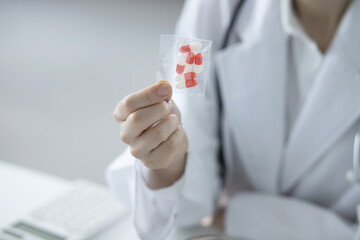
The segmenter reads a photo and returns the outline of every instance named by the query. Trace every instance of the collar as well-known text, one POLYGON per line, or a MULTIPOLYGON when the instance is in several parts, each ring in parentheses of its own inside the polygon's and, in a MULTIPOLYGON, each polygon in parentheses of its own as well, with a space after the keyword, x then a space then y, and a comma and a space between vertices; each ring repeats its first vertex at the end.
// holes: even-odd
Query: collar
POLYGON ((281 20, 284 31, 286 33, 290 36, 298 39, 302 41, 311 45, 316 45, 314 41, 307 35, 297 17, 294 11, 293 6, 292 0, 281 0, 281 20))
POLYGON ((337 36, 334 43, 339 45, 349 60, 349 63, 353 65, 357 70, 360 75, 360 29, 359 25, 360 21, 360 0, 353 0, 342 19, 340 23, 336 34, 337 36))

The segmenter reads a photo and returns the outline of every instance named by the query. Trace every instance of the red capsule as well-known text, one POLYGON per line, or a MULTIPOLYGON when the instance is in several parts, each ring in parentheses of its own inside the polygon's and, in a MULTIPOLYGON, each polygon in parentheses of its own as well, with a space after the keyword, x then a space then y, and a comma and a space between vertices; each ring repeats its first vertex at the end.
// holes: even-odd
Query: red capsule
POLYGON ((176 68, 176 72, 179 74, 182 74, 184 72, 186 63, 185 60, 186 62, 187 55, 185 54, 180 54, 176 68))
POLYGON ((187 88, 193 87, 197 85, 197 81, 194 79, 190 80, 186 80, 185 83, 187 88))
POLYGON ((198 50, 201 48, 201 43, 199 42, 192 42, 194 43, 187 44, 180 47, 179 51, 183 53, 186 53, 198 50))
POLYGON ((179 74, 182 74, 183 73, 185 69, 185 65, 181 65, 177 64, 176 68, 176 72, 179 74))
POLYGON ((196 54, 195 58, 195 62, 194 67, 193 69, 196 74, 197 74, 201 73, 202 69, 202 66, 203 58, 201 53, 197 53, 199 54, 196 54))
POLYGON ((188 79, 190 80, 181 81, 177 83, 176 87, 180 89, 185 88, 189 88, 197 86, 197 81, 194 79, 188 79))
POLYGON ((202 65, 203 59, 203 57, 201 53, 197 53, 199 54, 196 54, 195 59, 195 64, 198 65, 202 65))
POLYGON ((195 54, 193 52, 189 52, 186 59, 186 63, 189 64, 193 64, 195 60, 195 54))
POLYGON ((188 72, 177 76, 175 80, 178 81, 194 80, 196 77, 196 73, 194 72, 188 72))
POLYGON ((185 80, 191 80, 196 78, 196 73, 194 72, 187 72, 189 73, 185 73, 184 76, 185 80))

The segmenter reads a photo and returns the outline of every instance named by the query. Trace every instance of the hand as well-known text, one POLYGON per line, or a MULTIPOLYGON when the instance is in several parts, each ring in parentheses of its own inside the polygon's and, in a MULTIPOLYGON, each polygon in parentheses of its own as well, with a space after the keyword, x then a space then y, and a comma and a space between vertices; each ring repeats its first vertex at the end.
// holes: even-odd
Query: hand
POLYGON ((160 188, 168 186, 175 182, 184 172, 188 142, 186 135, 180 124, 181 114, 175 103, 171 100, 172 94, 172 89, 170 84, 166 81, 159 81, 157 84, 145 89, 127 96, 118 104, 114 112, 114 116, 117 122, 121 124, 120 136, 121 140, 130 146, 132 155, 142 161, 145 166, 150 169, 148 177, 148 185, 152 188, 160 188))

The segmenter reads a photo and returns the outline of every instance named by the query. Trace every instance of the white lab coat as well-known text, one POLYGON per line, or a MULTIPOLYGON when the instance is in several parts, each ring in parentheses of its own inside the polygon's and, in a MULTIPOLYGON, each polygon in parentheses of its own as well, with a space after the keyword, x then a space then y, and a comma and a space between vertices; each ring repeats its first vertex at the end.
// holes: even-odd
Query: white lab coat
MULTIPOLYGON (((286 131, 285 113, 286 107, 287 42, 288 38, 281 26, 279 0, 255 0, 247 1, 234 30, 234 43, 224 50, 218 50, 236 0, 191 0, 186 3, 178 25, 178 34, 214 40, 214 63, 204 99, 176 95, 175 100, 183 113, 183 125, 188 135, 190 143, 187 166, 182 185, 181 194, 172 210, 175 218, 167 219, 163 229, 167 231, 172 225, 185 226, 197 223, 200 219, 214 211, 219 194, 219 185, 217 154, 219 143, 217 131, 219 117, 214 78, 216 68, 221 87, 224 111, 222 125, 224 136, 223 143, 227 172, 225 188, 231 198, 228 208, 226 230, 227 234, 257 240, 269 239, 274 240, 341 240, 360 240, 357 224, 357 208, 360 203, 360 187, 346 182, 345 175, 352 166, 352 149, 355 132, 360 123, 360 0, 355 0, 343 20, 334 43, 339 46, 330 48, 304 105, 292 129, 286 146, 284 142, 286 131), (242 43, 235 41, 241 35, 242 43)), ((125 194, 124 176, 130 172, 118 167, 119 162, 134 161, 129 153, 125 153, 119 160, 109 167, 107 175, 111 187, 123 198, 125 194)), ((159 240, 165 233, 148 231, 140 234, 146 238, 159 240)), ((157 220, 153 218, 154 227, 157 220)), ((159 221, 158 226, 165 223, 159 221)))

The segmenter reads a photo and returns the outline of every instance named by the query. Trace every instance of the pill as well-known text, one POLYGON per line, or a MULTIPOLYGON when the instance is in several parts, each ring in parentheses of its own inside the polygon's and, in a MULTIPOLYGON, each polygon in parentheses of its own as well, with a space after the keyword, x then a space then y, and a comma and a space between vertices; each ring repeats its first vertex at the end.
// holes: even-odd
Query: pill
POLYGON ((195 60, 195 54, 193 52, 189 52, 187 55, 186 59, 186 63, 189 64, 193 64, 195 60))
POLYGON ((194 80, 196 77, 196 73, 194 72, 188 72, 183 74, 177 75, 175 80, 178 81, 194 80))
POLYGON ((197 53, 199 54, 196 54, 195 59, 194 63, 195 62, 193 69, 196 74, 200 73, 202 69, 202 66, 203 58, 201 53, 197 53))
POLYGON ((186 53, 198 50, 201 48, 201 43, 199 42, 194 42, 189 44, 183 45, 181 46, 179 50, 181 51, 179 52, 186 53))
POLYGON ((195 59, 193 60, 195 60, 195 64, 198 65, 202 65, 203 59, 203 57, 201 53, 199 53, 195 55, 195 59))
POLYGON ((180 54, 180 56, 178 60, 177 66, 176 67, 176 71, 178 74, 182 74, 184 72, 186 63, 187 55, 185 54, 180 54))
POLYGON ((176 84, 176 86, 178 89, 187 88, 195 87, 197 85, 197 81, 194 79, 188 79, 190 80, 181 81, 176 84))
POLYGON ((186 66, 185 65, 181 65, 177 64, 176 68, 176 72, 179 74, 185 73, 184 72, 186 66))

